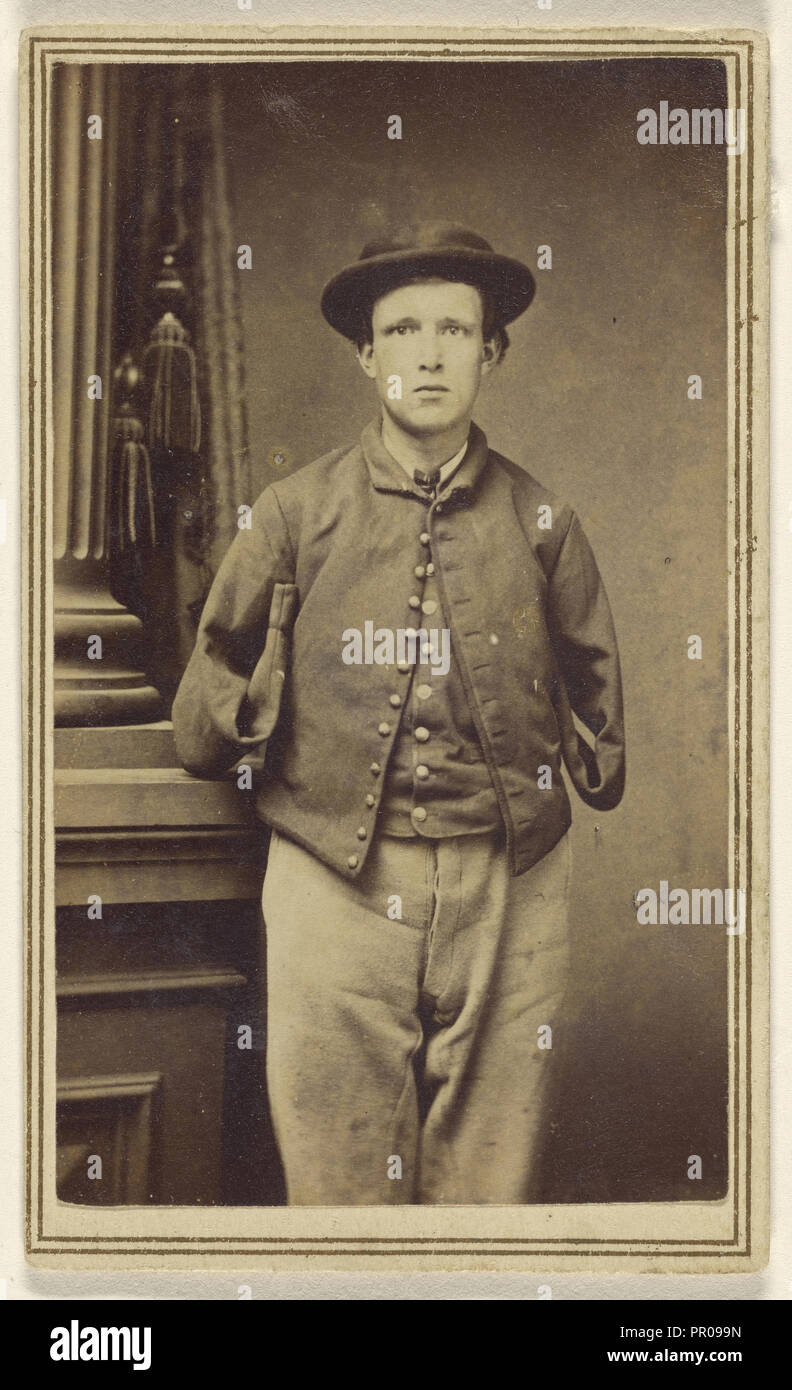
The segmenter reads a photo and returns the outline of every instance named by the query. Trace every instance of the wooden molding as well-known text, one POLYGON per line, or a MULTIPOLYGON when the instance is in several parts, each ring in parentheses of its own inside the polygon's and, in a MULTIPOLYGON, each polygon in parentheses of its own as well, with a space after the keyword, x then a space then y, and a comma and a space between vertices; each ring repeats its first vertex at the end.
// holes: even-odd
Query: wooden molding
POLYGON ((56 1092, 58 1115, 58 1195, 63 1200, 88 1204, 144 1204, 154 1200, 153 1161, 159 1092, 162 1084, 162 1074, 156 1072, 143 1074, 85 1075, 59 1079, 56 1092), (102 1159, 102 1177, 93 1184, 83 1172, 83 1166, 94 1152, 102 1159))
POLYGON ((186 966, 175 968, 150 969, 143 973, 108 972, 94 975, 60 975, 56 982, 56 996, 60 1000, 94 997, 110 997, 126 994, 174 992, 239 988, 247 984, 246 977, 231 967, 206 965, 186 966))

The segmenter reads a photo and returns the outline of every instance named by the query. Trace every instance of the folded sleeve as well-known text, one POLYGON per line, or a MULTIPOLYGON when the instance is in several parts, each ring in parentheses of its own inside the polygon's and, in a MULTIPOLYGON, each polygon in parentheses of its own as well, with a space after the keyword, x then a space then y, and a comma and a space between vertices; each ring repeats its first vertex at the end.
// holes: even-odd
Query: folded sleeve
POLYGON ((559 675, 556 702, 564 760, 573 783, 584 802, 599 810, 613 809, 622 798, 625 782, 625 735, 621 673, 615 631, 607 596, 590 545, 574 512, 548 581, 548 623, 559 675), (593 747, 575 728, 573 712, 593 736, 593 747))
POLYGON ((176 694, 172 714, 176 752, 185 769, 196 776, 219 776, 243 757, 260 772, 269 739, 277 722, 288 661, 289 634, 298 608, 298 591, 294 579, 294 559, 287 527, 274 492, 268 488, 252 507, 249 529, 239 531, 221 564, 204 607, 194 650, 176 694))

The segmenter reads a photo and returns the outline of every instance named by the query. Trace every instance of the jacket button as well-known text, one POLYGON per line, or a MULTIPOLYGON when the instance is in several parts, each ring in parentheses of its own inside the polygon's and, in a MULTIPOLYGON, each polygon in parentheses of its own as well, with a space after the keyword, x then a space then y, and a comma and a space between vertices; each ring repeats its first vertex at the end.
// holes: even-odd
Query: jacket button
POLYGON ((417 726, 414 731, 414 736, 417 741, 423 743, 429 741, 430 737, 430 733, 428 729, 423 726, 417 726))
POLYGON ((401 698, 398 694, 394 693, 390 695, 389 700, 390 705, 394 708, 399 708, 402 702, 401 698))
POLYGON ((429 769, 425 764, 420 764, 416 766, 415 771, 416 777, 420 780, 427 780, 430 774, 429 769))
POLYGON ((417 565, 414 570, 414 574, 417 578, 421 579, 425 578, 427 572, 427 568, 422 565, 417 565))
POLYGON ((411 609, 417 609, 421 607, 421 601, 420 597, 416 595, 411 595, 408 600, 408 604, 411 609))
POLYGON ((349 856, 347 860, 347 864, 349 869, 353 870, 357 867, 359 863, 359 859, 357 855, 354 854, 349 856))
POLYGON ((423 602, 421 606, 423 614, 430 615, 434 614, 437 609, 437 601, 429 599, 423 602))
POLYGON ((356 834, 359 840, 365 840, 367 837, 367 829, 363 826, 358 827, 356 834))
POLYGON ((414 819, 420 822, 426 821, 427 816, 427 812, 425 808, 419 806, 414 808, 412 814, 414 819))
POLYGON ((426 566, 426 574, 429 576, 433 576, 435 572, 435 568, 433 563, 429 562, 426 566))
POLYGON ((420 535, 419 539, 422 544, 426 546, 430 545, 431 541, 431 537, 428 532, 424 531, 420 535))
POLYGON ((375 805, 375 799, 374 794, 368 793, 365 799, 366 805, 371 808, 375 805))
POLYGON ((391 726, 386 722, 381 722, 378 727, 378 732, 381 737, 386 737, 390 734, 391 730, 391 726))
POLYGON ((381 771, 381 765, 375 761, 370 766, 370 771, 375 777, 380 775, 381 771))

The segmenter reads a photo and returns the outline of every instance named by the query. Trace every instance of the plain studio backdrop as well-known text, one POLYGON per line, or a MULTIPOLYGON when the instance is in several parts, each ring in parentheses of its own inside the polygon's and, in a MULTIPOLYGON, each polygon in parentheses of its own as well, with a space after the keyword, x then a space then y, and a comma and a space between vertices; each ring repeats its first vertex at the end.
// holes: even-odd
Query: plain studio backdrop
POLYGON ((636 141, 637 111, 650 106, 725 107, 724 68, 707 60, 581 62, 261 64, 211 73, 224 84, 236 241, 252 246, 253 269, 240 273, 252 466, 258 488, 284 475, 270 460, 280 451, 291 470, 356 437, 377 406, 350 346, 325 325, 318 306, 322 284, 382 229, 417 218, 449 218, 473 227, 502 251, 537 266, 537 247, 552 247, 552 270, 536 270, 536 301, 512 327, 508 357, 483 386, 475 414, 493 447, 519 463, 577 510, 594 549, 613 609, 623 666, 628 754, 626 794, 617 811, 596 814, 573 794, 575 956, 570 1017, 554 1035, 555 1108, 548 1132, 546 1196, 559 1201, 717 1198, 725 1192, 727 1166, 726 931, 721 926, 638 926, 633 897, 642 887, 728 887, 728 482, 726 220, 727 155, 724 146, 644 146, 636 141), (688 659, 688 636, 701 636, 703 660, 688 659), (689 375, 703 378, 702 400, 688 399, 689 375), (689 1155, 702 1158, 702 1181, 688 1178, 689 1155), (402 140, 387 138, 389 116, 401 116, 402 140))

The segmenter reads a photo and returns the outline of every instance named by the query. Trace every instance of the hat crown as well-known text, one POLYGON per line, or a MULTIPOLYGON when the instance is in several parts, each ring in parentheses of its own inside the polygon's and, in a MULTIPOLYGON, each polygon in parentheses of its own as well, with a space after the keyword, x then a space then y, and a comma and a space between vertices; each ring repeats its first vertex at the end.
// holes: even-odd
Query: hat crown
POLYGON ((458 224, 445 221, 427 221, 404 227, 367 242, 360 253, 359 261, 363 261, 379 256, 401 252, 422 251, 449 251, 453 250, 476 251, 492 254, 494 249, 487 240, 475 232, 458 224))

